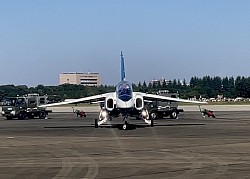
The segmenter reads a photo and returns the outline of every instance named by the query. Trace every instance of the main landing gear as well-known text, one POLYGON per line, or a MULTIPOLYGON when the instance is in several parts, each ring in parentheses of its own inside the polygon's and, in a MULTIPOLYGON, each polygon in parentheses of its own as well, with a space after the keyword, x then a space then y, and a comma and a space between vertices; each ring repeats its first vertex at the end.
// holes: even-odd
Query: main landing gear
POLYGON ((141 113, 141 117, 144 121, 146 123, 152 127, 154 127, 154 119, 153 118, 149 119, 149 114, 147 110, 143 109, 141 113))
POLYGON ((100 112, 99 116, 99 120, 97 119, 95 119, 95 128, 97 128, 102 124, 107 122, 109 117, 108 112, 104 109, 103 108, 100 112))

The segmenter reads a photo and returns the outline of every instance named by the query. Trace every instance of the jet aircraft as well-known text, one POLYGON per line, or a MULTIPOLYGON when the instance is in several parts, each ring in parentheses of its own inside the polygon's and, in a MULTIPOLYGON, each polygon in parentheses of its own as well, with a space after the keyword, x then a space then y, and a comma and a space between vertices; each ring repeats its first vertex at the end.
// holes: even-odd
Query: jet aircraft
POLYGON ((154 124, 152 119, 149 118, 149 113, 144 107, 144 101, 152 101, 156 100, 167 101, 173 101, 191 103, 200 104, 204 104, 207 102, 194 101, 183 99, 163 96, 152 94, 137 92, 133 91, 131 83, 127 82, 125 76, 125 72, 124 59, 121 51, 121 81, 117 84, 115 92, 105 93, 103 94, 86 97, 73 100, 55 103, 43 105, 39 107, 48 107, 69 104, 81 103, 86 102, 86 103, 97 102, 101 104, 104 104, 101 108, 99 115, 99 119, 95 119, 95 126, 96 128, 109 120, 113 117, 123 116, 123 122, 124 120, 123 128, 125 131, 128 127, 128 118, 135 115, 140 116, 140 119, 144 120, 144 122, 153 127, 154 124))

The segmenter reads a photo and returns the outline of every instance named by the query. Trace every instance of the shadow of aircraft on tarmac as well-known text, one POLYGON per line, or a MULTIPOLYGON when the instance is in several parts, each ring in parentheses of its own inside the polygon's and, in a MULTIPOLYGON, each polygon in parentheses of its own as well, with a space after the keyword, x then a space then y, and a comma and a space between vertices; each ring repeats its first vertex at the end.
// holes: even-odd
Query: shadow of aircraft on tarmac
MULTIPOLYGON (((153 126, 158 127, 166 127, 183 126, 202 126, 207 124, 201 123, 183 123, 181 124, 156 124, 153 126)), ((78 126, 44 126, 44 128, 56 128, 58 129, 63 128, 61 129, 70 128, 74 129, 77 128, 92 128, 95 126, 93 125, 80 125, 78 126)), ((134 130, 138 128, 150 128, 150 126, 141 124, 129 124, 127 129, 125 130, 134 130)), ((116 128, 120 130, 124 130, 122 124, 106 124, 104 125, 103 125, 99 128, 116 128)))

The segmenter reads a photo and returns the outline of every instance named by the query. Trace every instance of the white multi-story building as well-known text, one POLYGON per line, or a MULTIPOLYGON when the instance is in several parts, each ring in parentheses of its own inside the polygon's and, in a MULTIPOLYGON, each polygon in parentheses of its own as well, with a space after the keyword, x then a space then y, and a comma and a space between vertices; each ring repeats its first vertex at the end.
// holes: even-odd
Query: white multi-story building
POLYGON ((101 77, 99 73, 82 73, 75 72, 71 73, 64 73, 60 74, 60 85, 63 84, 75 84, 89 86, 100 86, 101 84, 101 77))

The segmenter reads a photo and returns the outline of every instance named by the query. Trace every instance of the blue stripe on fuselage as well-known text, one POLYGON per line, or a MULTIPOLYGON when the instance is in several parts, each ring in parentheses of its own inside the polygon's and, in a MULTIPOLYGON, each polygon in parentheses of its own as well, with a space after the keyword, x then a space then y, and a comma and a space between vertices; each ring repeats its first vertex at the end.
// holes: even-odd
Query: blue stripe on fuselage
POLYGON ((125 81, 125 68, 123 55, 121 50, 121 81, 125 81))

